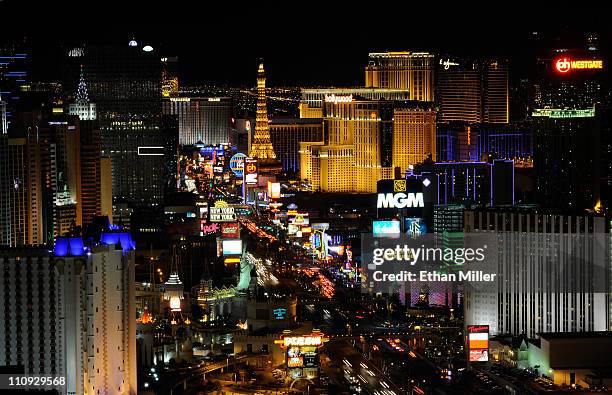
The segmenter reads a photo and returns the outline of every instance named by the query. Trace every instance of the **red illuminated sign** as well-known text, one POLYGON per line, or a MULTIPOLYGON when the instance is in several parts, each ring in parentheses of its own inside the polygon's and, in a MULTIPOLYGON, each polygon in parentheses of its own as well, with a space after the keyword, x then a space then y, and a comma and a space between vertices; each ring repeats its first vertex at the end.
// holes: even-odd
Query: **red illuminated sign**
POLYGON ((567 57, 563 57, 557 59, 554 63, 554 67, 557 72, 562 74, 566 74, 572 70, 584 70, 603 69, 603 60, 599 59, 575 60, 567 57))
POLYGON ((223 238, 230 238, 235 239, 240 237, 240 224, 238 223, 223 223, 221 226, 221 234, 223 238))
POLYGON ((467 325, 468 339, 467 338, 468 351, 468 360, 471 362, 487 362, 489 358, 488 356, 489 348, 489 325, 467 325))
POLYGON ((201 222, 201 232, 205 235, 216 233, 219 229, 219 225, 216 223, 206 223, 203 219, 201 222))

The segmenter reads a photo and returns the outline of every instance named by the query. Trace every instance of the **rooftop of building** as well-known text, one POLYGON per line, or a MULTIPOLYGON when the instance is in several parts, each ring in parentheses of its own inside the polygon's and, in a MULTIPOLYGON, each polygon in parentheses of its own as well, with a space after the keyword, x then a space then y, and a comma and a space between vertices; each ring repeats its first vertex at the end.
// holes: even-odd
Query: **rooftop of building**
POLYGON ((490 207, 467 208, 466 211, 479 211, 508 213, 533 214, 563 216, 597 217, 604 218, 604 215, 592 211, 566 208, 543 208, 536 204, 518 204, 514 205, 501 205, 490 207))
POLYGON ((212 102, 228 101, 233 99, 231 97, 223 96, 217 97, 195 96, 184 96, 182 97, 170 97, 162 98, 162 101, 177 102, 203 101, 212 102))
POLYGON ((322 125, 322 118, 271 118, 269 122, 270 125, 285 125, 298 124, 302 125, 307 124, 311 124, 322 125))
POLYGON ((377 88, 355 87, 322 87, 318 88, 305 88, 300 91, 304 94, 321 94, 344 93, 355 93, 357 94, 362 93, 408 93, 408 90, 400 89, 377 88))
POLYGON ((421 52, 401 51, 388 51, 384 52, 371 52, 367 55, 370 57, 410 57, 408 56, 415 57, 433 57, 434 55, 428 52, 421 52))
POLYGON ((557 332, 539 333, 538 335, 543 339, 549 341, 553 340, 572 339, 576 340, 585 339, 612 339, 612 331, 591 331, 589 332, 557 332))

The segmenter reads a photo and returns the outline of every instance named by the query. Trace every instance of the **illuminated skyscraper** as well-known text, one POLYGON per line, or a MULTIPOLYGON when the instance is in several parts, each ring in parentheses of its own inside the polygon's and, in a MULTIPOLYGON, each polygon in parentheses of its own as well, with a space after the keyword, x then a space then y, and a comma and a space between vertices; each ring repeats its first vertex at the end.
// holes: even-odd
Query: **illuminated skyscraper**
POLYGON ((508 72, 507 62, 498 58, 494 60, 489 60, 485 63, 484 78, 484 111, 483 122, 492 123, 509 123, 509 95, 508 72))
POLYGON ((48 150, 48 161, 43 166, 43 174, 50 176, 50 185, 52 196, 54 233, 53 237, 62 236, 73 227, 82 225, 82 209, 81 146, 81 134, 78 120, 72 117, 66 117, 60 116, 43 123, 41 130, 42 137, 45 141, 45 150, 48 150))
POLYGON ((369 62, 365 69, 365 88, 377 88, 407 90, 410 94, 409 100, 426 101, 434 101, 434 55, 424 52, 409 52, 395 52, 373 53, 369 53, 369 62))
POLYGON ((109 218, 110 223, 113 223, 112 179, 112 165, 110 157, 100 157, 100 199, 101 215, 109 218))
POLYGON ((381 100, 367 100, 348 95, 325 96, 324 115, 324 129, 327 134, 326 145, 302 143, 300 147, 303 163, 309 156, 310 162, 302 173, 302 177, 308 173, 312 176, 312 190, 329 191, 334 189, 332 185, 342 179, 355 180, 348 183, 345 192, 376 193, 378 180, 393 178, 397 170, 402 175, 409 166, 422 162, 429 156, 435 157, 436 149, 436 114, 431 104, 416 102, 381 100), (331 163, 333 157, 334 166, 329 164, 326 171, 316 166, 323 165, 326 160, 331 163))
POLYGON ((393 119, 393 141, 392 164, 393 168, 399 168, 401 173, 404 174, 410 165, 415 165, 422 162, 431 154, 432 159, 436 157, 436 112, 433 107, 415 108, 399 108, 394 110, 393 119))
POLYGON ((317 191, 332 192, 355 192, 355 183, 357 175, 355 168, 355 160, 356 158, 354 145, 343 145, 338 144, 324 146, 312 145, 311 174, 311 183, 313 190, 317 191))
POLYGON ((178 134, 179 144, 184 145, 192 145, 198 143, 202 143, 206 145, 228 144, 230 141, 230 132, 232 129, 233 107, 233 99, 225 97, 171 97, 162 99, 162 104, 163 114, 170 115, 176 115, 178 118, 178 134))
POLYGON ((84 226, 91 223, 94 217, 102 214, 101 207, 101 200, 102 196, 101 185, 101 159, 100 130, 97 121, 79 121, 80 136, 81 170, 81 195, 82 225, 84 226))
POLYGON ((609 91, 605 90, 608 64, 602 60, 604 58, 598 50, 569 50, 564 48, 550 51, 537 60, 537 78, 538 94, 534 99, 534 108, 588 108, 597 103, 602 103, 606 101, 606 95, 609 91), (557 63, 565 60, 569 63, 576 61, 590 61, 599 62, 595 68, 582 68, 578 65, 564 71, 559 71, 557 63))
POLYGON ((310 119, 306 118, 275 118, 269 123, 271 139, 275 152, 282 164, 285 171, 298 172, 300 168, 299 145, 300 142, 315 142, 323 140, 323 123, 321 118, 310 119))
POLYGON ((89 97, 97 105, 97 117, 100 123, 102 155, 112 158, 113 176, 113 197, 116 202, 124 201, 134 205, 148 205, 160 203, 164 195, 167 177, 173 178, 172 172, 177 170, 168 161, 176 160, 176 147, 167 146, 171 135, 178 134, 176 130, 168 130, 166 126, 171 125, 162 121, 161 92, 161 63, 158 51, 148 45, 141 46, 134 39, 130 44, 106 46, 89 46, 73 50, 68 54, 67 63, 73 65, 73 74, 66 77, 66 87, 74 86, 78 66, 82 65, 86 73, 89 97))
POLYGON ((452 59, 448 58, 440 60, 437 73, 437 100, 439 104, 439 122, 459 121, 474 123, 486 122, 491 123, 509 123, 509 103, 508 70, 507 63, 500 59, 452 59))
POLYGON ((593 209, 600 200, 600 181, 601 128, 600 115, 595 107, 571 110, 567 109, 535 109, 532 114, 534 131, 534 167, 536 171, 537 200, 544 207, 583 209, 593 209))
POLYGON ((413 175, 427 184, 434 184, 428 190, 427 201, 433 202, 434 205, 476 205, 480 207, 485 207, 505 205, 513 205, 515 201, 514 196, 514 163, 510 160, 495 159, 490 162, 477 161, 431 162, 415 165, 413 175))
POLYGON ((75 102, 69 105, 69 115, 73 115, 78 116, 80 120, 97 120, 96 107, 95 103, 90 103, 87 87, 84 76, 83 67, 81 67, 81 71, 75 99, 75 102))
POLYGON ((360 88, 315 88, 311 89, 301 89, 301 98, 299 106, 300 112, 300 118, 323 118, 324 108, 326 101, 333 101, 335 97, 340 101, 345 101, 350 98, 370 100, 378 100, 401 101, 410 100, 410 92, 405 89, 360 88))
MULTIPOLYGON (((7 145, 8 183, 10 214, 10 239, 8 245, 15 247, 19 246, 41 244, 45 241, 44 236, 43 203, 43 190, 41 166, 41 157, 42 153, 40 137, 35 127, 18 136, 9 136, 7 145)), ((14 120, 13 125, 18 121, 14 120)))
POLYGON ((6 133, 8 129, 7 119, 6 108, 6 102, 3 101, 0 93, 0 134, 6 134, 6 133))
POLYGON ((26 374, 64 377, 66 381, 59 392, 63 394, 137 394, 136 351, 136 329, 134 291, 134 259, 133 244, 128 234, 116 234, 104 232, 100 243, 87 251, 81 238, 58 237, 52 252, 45 248, 16 248, 0 249, 0 262, 4 262, 0 275, 0 300, 4 313, 0 331, 0 365, 21 365, 26 374))
POLYGON ((510 207, 464 211, 464 232, 495 235, 498 241, 494 257, 491 262, 495 262, 494 272, 503 274, 503 280, 495 284, 496 289, 489 289, 485 291, 465 292, 465 325, 489 324, 492 334, 524 335, 534 339, 539 332, 567 332, 604 331, 609 329, 609 315, 608 284, 605 280, 609 272, 609 256, 605 247, 607 243, 606 222, 604 217, 589 215, 574 215, 531 208, 510 207))
POLYGON ((0 95, 6 103, 6 117, 9 124, 14 114, 18 103, 22 100, 23 92, 29 89, 30 82, 28 77, 29 61, 29 55, 25 38, 20 42, 0 43, 0 95))
POLYGON ((5 159, 0 161, 0 245, 10 245, 10 205, 9 194, 10 182, 8 170, 8 140, 6 116, 6 102, 3 102, 0 93, 0 158, 5 159))

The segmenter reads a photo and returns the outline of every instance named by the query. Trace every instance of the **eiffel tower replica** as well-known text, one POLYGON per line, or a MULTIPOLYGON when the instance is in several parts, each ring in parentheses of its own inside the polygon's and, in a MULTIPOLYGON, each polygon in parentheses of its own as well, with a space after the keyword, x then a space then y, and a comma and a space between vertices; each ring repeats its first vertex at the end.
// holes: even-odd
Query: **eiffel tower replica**
POLYGON ((282 170, 282 164, 276 157, 271 141, 267 112, 266 97, 265 74, 263 62, 261 62, 258 67, 257 86, 257 101, 256 120, 255 133, 253 139, 249 156, 258 160, 259 172, 263 174, 279 174, 282 170))

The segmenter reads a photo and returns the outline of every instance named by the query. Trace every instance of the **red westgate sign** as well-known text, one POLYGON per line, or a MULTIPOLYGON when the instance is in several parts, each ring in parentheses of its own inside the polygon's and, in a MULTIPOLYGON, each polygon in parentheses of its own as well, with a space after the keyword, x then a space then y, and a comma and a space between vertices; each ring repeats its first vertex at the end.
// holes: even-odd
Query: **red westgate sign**
POLYGON ((592 70, 603 69, 603 60, 599 59, 572 59, 568 57, 557 58, 554 64, 554 68, 558 73, 565 74, 573 70, 592 70))

